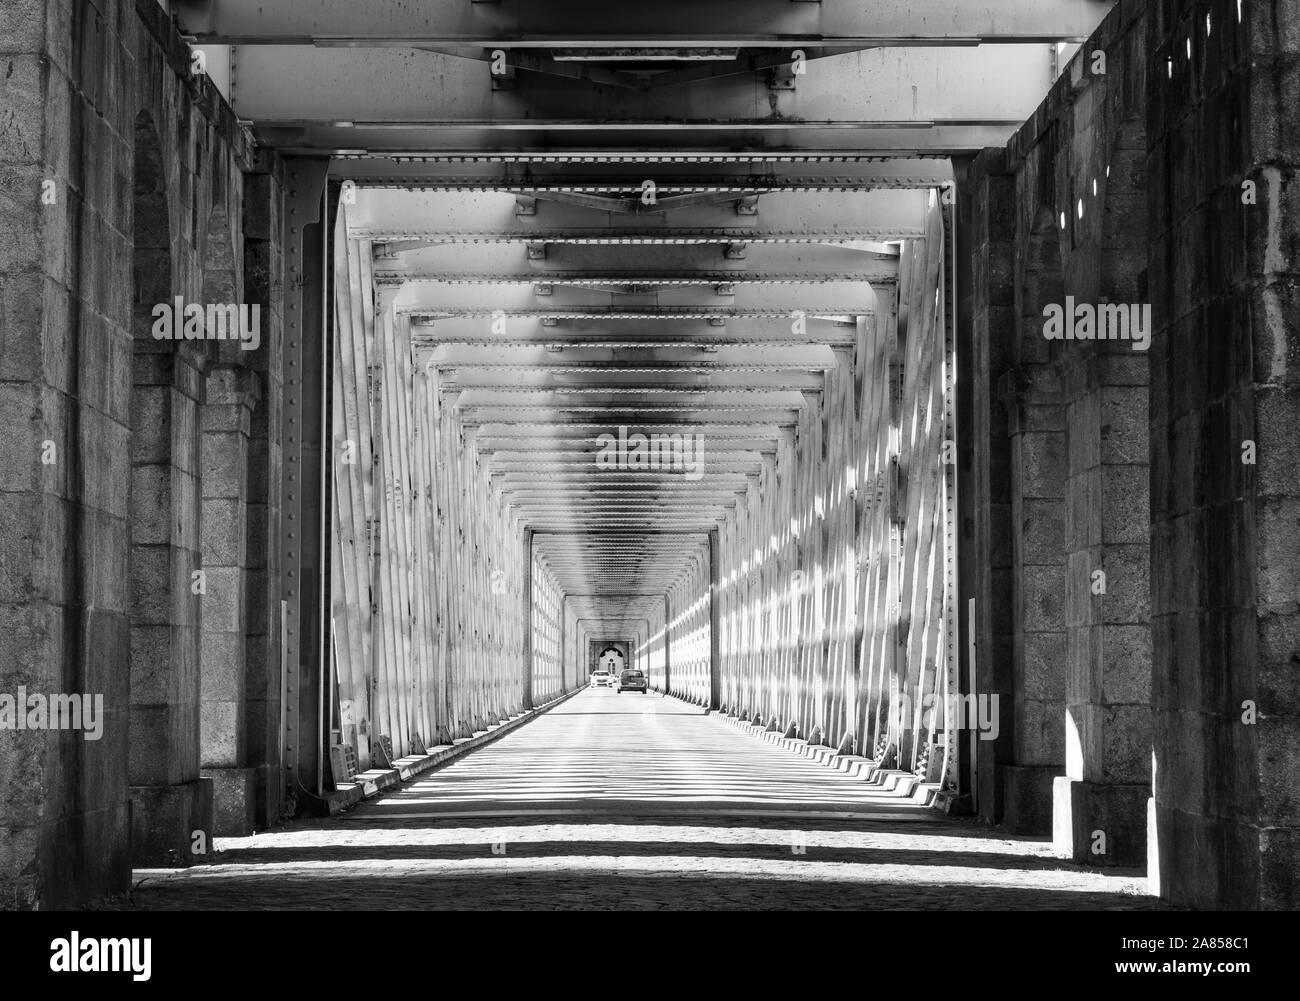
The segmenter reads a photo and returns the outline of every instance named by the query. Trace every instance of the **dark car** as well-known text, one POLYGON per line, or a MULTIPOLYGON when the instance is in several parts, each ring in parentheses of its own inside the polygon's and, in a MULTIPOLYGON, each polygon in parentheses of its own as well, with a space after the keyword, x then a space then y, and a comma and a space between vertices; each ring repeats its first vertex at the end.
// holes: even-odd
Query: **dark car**
POLYGON ((644 695, 648 689, 648 680, 641 670, 625 670, 620 675, 617 690, 618 694, 625 690, 639 691, 644 695))

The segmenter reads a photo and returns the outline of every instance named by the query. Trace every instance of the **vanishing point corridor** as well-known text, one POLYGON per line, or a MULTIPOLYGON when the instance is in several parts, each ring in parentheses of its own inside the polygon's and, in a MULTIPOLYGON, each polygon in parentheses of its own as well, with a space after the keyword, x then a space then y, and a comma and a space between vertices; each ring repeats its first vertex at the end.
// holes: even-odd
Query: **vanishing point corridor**
POLYGON ((119 973, 154 948, 159 985, 189 990, 215 967, 248 994, 256 957, 305 980, 428 942, 440 978, 482 962, 474 920, 423 911, 595 911, 590 938, 532 914, 518 952, 548 960, 574 949, 695 952, 729 975, 731 959, 812 970, 811 943, 766 949, 707 914, 646 935, 616 911, 764 911, 873 911, 851 927, 914 962, 905 990, 1022 975, 1071 987, 1080 969, 1118 977, 1132 960, 1251 965, 1255 928, 1300 904, 1300 0, 0 0, 0 910, 14 913, 0 945, 42 975, 119 973))

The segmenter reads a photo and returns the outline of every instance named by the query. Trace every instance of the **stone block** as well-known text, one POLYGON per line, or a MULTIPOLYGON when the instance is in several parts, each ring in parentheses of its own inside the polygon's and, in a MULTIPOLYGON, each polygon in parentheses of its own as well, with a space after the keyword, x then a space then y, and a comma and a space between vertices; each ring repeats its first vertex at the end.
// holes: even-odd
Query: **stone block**
POLYGON ((129 526, 123 519, 100 511, 83 511, 80 528, 88 553, 83 555, 80 571, 82 582, 82 598, 88 607, 108 613, 123 613, 127 607, 129 596, 125 583, 128 577, 129 526))
POLYGON ((1261 910, 1294 911, 1300 903, 1300 830, 1294 826, 1265 828, 1258 832, 1259 894, 1256 905, 1261 910))
POLYGON ((1065 566, 1025 566, 1022 575, 1022 596, 1021 625, 1024 631, 1048 632, 1064 629, 1065 594, 1065 566))
POLYGON ((154 867, 174 865, 184 861, 201 861, 203 856, 196 856, 191 848, 195 831, 211 832, 213 828, 213 800, 212 779, 199 778, 188 782, 165 785, 133 785, 130 790, 133 804, 132 821, 132 864, 137 867, 154 867))
POLYGON ((1149 544, 1150 525, 1149 470, 1145 465, 1105 466, 1099 474, 1100 512, 1100 538, 1106 545, 1127 544, 1139 545, 1145 549, 1149 544))
POLYGON ((136 384, 130 393, 131 459, 133 464, 166 465, 170 463, 171 441, 171 419, 170 392, 166 387, 140 385, 136 384))
MULTIPOLYGON (((1294 496, 1261 501, 1257 506, 1256 521, 1257 545, 1255 558, 1258 562, 1256 592, 1258 601, 1263 604, 1282 606, 1295 601, 1300 592, 1300 530, 1300 497, 1294 496)), ((1243 562, 1251 557, 1245 551, 1238 556, 1243 562)))
POLYGON ((201 549, 205 567, 238 567, 244 564, 244 551, 245 527, 243 519, 245 507, 238 499, 205 498, 202 505, 202 534, 201 549))
POLYGON ((1021 436, 1020 447, 1022 485, 1023 496, 1034 498, 1059 498, 1063 496, 1066 470, 1065 463, 1065 435, 1058 433, 1026 433, 1021 436))
POLYGON ((173 704, 140 704, 133 693, 129 727, 128 775, 133 784, 152 784, 163 785, 181 779, 180 762, 175 752, 178 741, 176 735, 179 707, 173 704))
POLYGON ((1052 796, 1053 780, 1062 770, 1057 766, 1031 767, 1019 765, 1005 765, 1001 767, 1003 799, 1002 827, 1010 833, 1033 835, 1050 835, 1052 828, 1052 796))
MULTIPOLYGON (((199 446, 198 423, 198 406, 190 396, 180 392, 173 392, 170 397, 171 413, 171 446, 170 461, 177 469, 191 476, 198 477, 200 470, 198 458, 199 446)), ((189 367, 177 365, 178 371, 183 371, 189 367)))
POLYGON ((1278 714, 1283 707, 1300 705, 1300 673, 1297 669, 1295 658, 1300 650, 1300 609, 1289 608, 1284 604, 1271 609, 1246 610, 1248 621, 1242 625, 1248 629, 1254 619, 1257 630, 1256 674, 1260 704, 1268 714, 1278 714))
POLYGON ((1064 632, 1049 632, 1045 633, 1027 633, 1023 635, 1024 653, 1024 665, 1022 682, 1019 693, 1031 699, 1053 700, 1062 698, 1065 690, 1066 656, 1066 637, 1064 632))
POLYGON ((1101 630, 1100 639, 1102 663, 1101 693, 1105 704, 1149 705, 1152 688, 1152 637, 1150 627, 1140 624, 1130 625, 1107 625, 1101 630))
POLYGON ((75 485, 80 496, 75 498, 88 507, 124 518, 128 512, 130 475, 129 458, 129 435, 125 428, 92 408, 82 405, 79 414, 80 425, 77 440, 67 444, 76 450, 76 456, 65 455, 64 468, 78 470, 80 483, 75 485))
POLYGON ((133 544, 131 554, 130 609, 133 625, 166 625, 171 623, 175 616, 172 574, 172 547, 165 545, 149 545, 133 544))
MULTIPOLYGON (((1289 827, 1300 833, 1300 791, 1297 787, 1297 778, 1300 774, 1300 723, 1293 717, 1264 719, 1253 727, 1257 758, 1254 768, 1255 786, 1259 806, 1251 811, 1249 818, 1269 827, 1289 827)), ((1239 725, 1230 719, 1229 726, 1239 725)), ((1287 710, 1294 714, 1294 705, 1287 710)))
POLYGON ((1147 861, 1147 802, 1150 796, 1150 787, 1143 784, 1115 785, 1081 781, 1062 776, 1054 779, 1052 828, 1053 846, 1057 854, 1078 864, 1098 866, 1144 866, 1147 861))
POLYGON ((205 697, 200 706, 200 758, 204 767, 216 767, 235 766, 241 764, 241 724, 239 704, 235 702, 211 700, 205 697))
MULTIPOLYGON (((46 779, 47 765, 57 760, 59 734, 53 730, 3 730, 4 738, 0 745, 0 811, 6 824, 29 826, 38 823, 44 811, 44 802, 48 784, 46 779)), ((4 690, 14 698, 19 694, 18 684, 4 690)), ((29 691, 28 695, 49 693, 49 688, 29 691)))
POLYGON ((245 436, 238 432, 220 432, 208 431, 203 434, 201 450, 201 475, 203 483, 203 497, 208 498, 242 498, 247 457, 245 436))
POLYGON ((1142 783, 1149 786, 1152 738, 1151 708, 1144 705, 1138 706, 1121 705, 1101 707, 1100 780, 1109 783, 1142 783))
POLYGON ((1093 573, 1101 568, 1102 559, 1096 548, 1068 553, 1064 575, 1065 599, 1065 612, 1064 625, 1077 628, 1090 625, 1100 619, 1100 596, 1093 593, 1093 573))
POLYGON ((1061 771, 1065 756, 1064 744, 1065 708, 1063 697, 1057 700, 1016 699, 1015 744, 1018 762, 1030 765, 1051 765, 1061 771))
POLYGON ((44 541, 41 537, 44 521, 38 495, 17 493, 0 493, 0 603, 20 604, 50 597, 44 591, 44 579, 46 572, 41 561, 44 553, 44 541))
POLYGON ((6 108, 6 127, 0 131, 0 161, 15 163, 41 163, 46 144, 43 75, 40 53, 14 54, 6 56, 6 73, 0 76, 0 107, 6 108))
POLYGON ((1057 499, 1044 500, 1026 497, 1020 506, 1023 562, 1027 564, 1044 565, 1054 565, 1062 562, 1065 547, 1064 538, 1064 505, 1057 499))
POLYGON ((239 837, 251 835, 256 827, 257 772, 254 768, 206 768, 201 771, 201 777, 211 780, 213 787, 213 828, 211 833, 218 837, 239 837))
POLYGON ((203 628, 214 632, 241 633, 244 597, 241 585, 241 572, 237 568, 221 567, 206 567, 204 571, 206 582, 206 593, 196 596, 202 608, 201 618, 203 628))
MULTIPOLYGON (((67 445, 66 426, 60 413, 52 414, 53 420, 46 419, 41 409, 42 395, 38 387, 22 383, 0 383, 0 426, 4 426, 5 434, 0 436, 0 488, 7 492, 40 490, 47 481, 54 485, 63 483, 67 445), (54 469, 41 465, 47 439, 55 445, 53 456, 56 462, 64 461, 64 466, 54 469)), ((3 346, 8 350, 7 338, 3 346)))

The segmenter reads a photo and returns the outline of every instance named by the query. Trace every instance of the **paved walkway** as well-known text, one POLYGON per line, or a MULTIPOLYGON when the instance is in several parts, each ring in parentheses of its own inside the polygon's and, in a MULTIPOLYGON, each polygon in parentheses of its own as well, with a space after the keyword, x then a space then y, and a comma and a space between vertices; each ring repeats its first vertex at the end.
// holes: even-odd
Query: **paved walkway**
POLYGON ((683 701, 602 689, 586 691, 482 749, 339 817, 297 822, 253 838, 217 839, 212 862, 183 870, 137 870, 133 906, 148 909, 909 909, 1146 909, 1158 906, 1138 872, 1104 873, 1063 863, 1043 840, 1010 839, 873 791, 865 783, 742 733, 683 701))

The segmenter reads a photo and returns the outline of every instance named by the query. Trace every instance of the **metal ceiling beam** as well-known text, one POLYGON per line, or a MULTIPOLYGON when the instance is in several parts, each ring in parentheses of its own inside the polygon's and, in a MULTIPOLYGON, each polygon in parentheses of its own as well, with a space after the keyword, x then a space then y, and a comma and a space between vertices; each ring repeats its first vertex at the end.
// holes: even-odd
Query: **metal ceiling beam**
POLYGON ((895 261, 875 258, 849 270, 821 273, 808 272, 783 274, 778 271, 659 269, 650 266, 622 270, 602 269, 528 269, 512 272, 446 272, 429 269, 384 271, 376 274, 376 281, 387 282, 436 283, 486 286, 528 284, 559 285, 594 288, 611 287, 624 290, 692 286, 745 285, 804 285, 834 282, 859 282, 890 283, 897 280, 898 268, 895 261))
MULTIPOLYGON (((519 191, 521 195, 560 203, 564 203, 593 208, 601 211, 633 215, 641 215, 651 212, 688 208, 734 201, 738 196, 729 189, 686 192, 664 192, 656 194, 656 201, 652 204, 642 203, 639 191, 611 193, 592 193, 550 188, 526 188, 519 191)), ((763 194, 764 189, 747 188, 747 195, 763 194)))
POLYGON ((809 44, 848 46, 889 44, 898 41, 961 44, 973 41, 1081 41, 1093 32, 1112 4, 1098 0, 972 0, 957 4, 944 0, 873 0, 871 4, 795 3, 786 0, 660 0, 652 5, 612 4, 604 0, 567 0, 542 4, 527 0, 504 0, 498 3, 468 3, 463 0, 358 3, 354 0, 315 0, 307 5, 248 0, 173 0, 180 29, 207 44, 252 45, 274 43, 431 45, 549 48, 654 47, 764 47, 809 44))
POLYGON ((821 59, 800 78, 797 89, 770 92, 741 77, 701 81, 691 87, 649 92, 592 87, 588 82, 557 78, 535 79, 532 85, 511 90, 493 89, 491 74, 478 64, 438 52, 396 48, 321 48, 305 45, 252 47, 239 52, 234 79, 234 108, 241 117, 265 127, 314 125, 329 126, 345 121, 358 128, 393 124, 501 128, 549 128, 564 121, 579 126, 706 123, 719 131, 786 119, 798 122, 997 123, 1031 112, 1053 82, 1049 46, 994 45, 957 49, 923 47, 870 49, 821 59))
POLYGON ((822 373, 786 370, 773 372, 736 370, 709 375, 660 369, 653 373, 630 371, 615 367, 601 367, 577 373, 546 370, 498 370, 489 372, 478 369, 444 371, 439 387, 450 391, 507 393, 516 395, 581 393, 588 394, 611 394, 680 393, 701 394, 779 391, 812 392, 823 389, 822 373))
POLYGON ((898 256, 885 244, 870 244, 880 250, 856 249, 855 245, 760 244, 737 251, 743 258, 728 258, 721 245, 612 245, 558 244, 546 246, 544 259, 534 258, 532 246, 521 243, 433 244, 394 243, 377 246, 373 270, 376 278, 400 277, 455 281, 478 275, 483 280, 641 284, 656 283, 711 283, 771 281, 886 281, 898 278, 898 256))
POLYGON ((988 147, 1005 145, 1023 123, 1020 119, 972 122, 921 120, 807 120, 792 116, 759 120, 642 121, 614 123, 553 119, 434 121, 370 124, 363 122, 264 125, 255 129, 259 141, 288 155, 372 158, 440 156, 469 150, 489 155, 534 158, 549 154, 592 154, 613 159, 635 159, 659 155, 702 156, 723 153, 742 159, 761 153, 785 156, 868 155, 895 158, 974 154, 988 147))
POLYGON ((580 532, 537 532, 538 536, 545 536, 549 538, 571 538, 579 536, 597 539, 608 539, 611 543, 622 538, 629 538, 643 539, 658 536, 706 536, 701 540, 707 544, 708 540, 706 532, 655 532, 645 533, 613 532, 602 532, 592 529, 585 529, 580 532))
POLYGON ((494 478, 503 491, 509 491, 513 496, 541 502, 566 503, 572 498, 594 504, 652 498, 694 503, 712 497, 718 500, 728 500, 736 491, 745 489, 748 477, 753 475, 759 464, 733 464, 731 469, 709 467, 704 477, 694 481, 685 479, 680 472, 643 472, 635 478, 614 479, 615 470, 601 471, 589 462, 582 473, 574 470, 547 472, 556 479, 547 490, 536 486, 536 470, 495 473, 494 478))
MULTIPOLYGON (((534 443, 547 447, 558 444, 567 447, 580 443, 593 443, 609 428, 604 421, 597 423, 575 423, 556 426, 530 426, 504 423, 500 424, 485 423, 465 428, 466 438, 488 448, 515 448, 534 443)), ((771 442, 782 439, 785 433, 780 427, 746 422, 686 424, 646 421, 628 425, 628 433, 703 433, 731 448, 759 450, 768 450, 771 442)))
POLYGON ((881 187, 934 187, 953 181, 951 161, 945 157, 877 157, 845 154, 820 157, 806 155, 782 156, 734 152, 684 157, 661 152, 636 162, 592 154, 540 154, 531 157, 495 156, 481 151, 465 150, 437 157, 422 156, 345 154, 331 164, 331 176, 363 186, 386 186, 464 191, 574 190, 601 193, 639 193, 642 179, 654 178, 660 190, 670 195, 690 190, 727 188, 738 196, 758 190, 848 190, 881 187))
POLYGON ((599 414, 612 426, 624 424, 630 427, 645 423, 652 418, 663 423, 679 423, 688 428, 717 419, 719 415, 738 418, 738 423, 752 422, 759 425, 775 424, 784 427, 793 426, 802 407, 790 406, 758 408, 743 401, 714 406, 702 406, 697 398, 686 407, 679 403, 630 407, 624 403, 618 406, 602 405, 581 406, 575 405, 544 407, 533 404, 522 406, 506 406, 499 404, 477 404, 460 407, 460 421, 465 426, 489 423, 498 424, 515 423, 538 426, 548 424, 559 426, 591 419, 592 414, 599 414))
POLYGON ((348 236, 385 244, 384 253, 409 253, 437 243, 678 243, 682 244, 739 242, 748 244, 808 240, 833 243, 887 241, 924 236, 925 212, 933 195, 929 189, 875 189, 866 191, 772 192, 759 200, 756 212, 741 214, 734 204, 702 206, 629 216, 581 206, 539 201, 531 214, 520 214, 517 196, 506 192, 443 192, 361 188, 355 193, 356 204, 347 206, 348 236))
POLYGON ((960 49, 880 48, 819 59, 791 90, 770 90, 745 77, 714 78, 686 87, 647 91, 595 87, 586 81, 534 76, 514 90, 495 89, 492 76, 482 65, 437 52, 403 49, 318 48, 298 45, 241 49, 233 79, 234 111, 255 126, 262 141, 294 151, 431 152, 456 148, 557 151, 579 142, 590 148, 646 147, 665 150, 703 146, 724 149, 846 149, 846 144, 857 151, 955 152, 990 144, 990 129, 1007 135, 1032 113, 1052 84, 1053 62, 1048 46, 992 45, 960 49))
MULTIPOLYGON (((530 446, 528 439, 520 437, 516 438, 495 437, 487 439, 480 437, 475 438, 475 443, 481 454, 496 456, 522 455, 531 454, 522 450, 533 447, 544 454, 550 454, 549 450, 554 450, 556 454, 566 454, 566 450, 581 446, 585 449, 598 447, 595 436, 583 439, 563 439, 541 438, 535 446, 530 446)), ((753 437, 738 439, 724 439, 715 447, 727 454, 735 452, 760 454, 771 453, 776 445, 774 439, 753 437)), ((629 428, 629 433, 645 433, 629 428)), ((699 431, 706 435, 706 442, 711 440, 706 432, 699 431)))
MULTIPOLYGON (((727 318, 725 326, 712 325, 708 320, 671 318, 621 319, 616 316, 558 320, 554 325, 544 325, 539 317, 511 316, 500 334, 480 317, 446 317, 412 324, 412 341, 424 345, 457 344, 487 346, 499 351, 513 345, 553 345, 568 351, 589 347, 604 350, 636 346, 652 348, 664 344, 687 349, 698 346, 721 349, 726 346, 775 345, 817 345, 848 346, 854 343, 856 332, 855 324, 806 316, 800 333, 796 333, 788 316, 748 316, 727 318)), ((874 310, 866 309, 862 315, 870 316, 874 310)))
POLYGON ((572 312, 578 315, 606 315, 614 309, 646 315, 685 315, 726 317, 730 312, 756 311, 761 314, 788 317, 787 326, 794 334, 795 313, 811 316, 850 316, 872 311, 876 296, 871 285, 859 281, 829 282, 810 284, 736 284, 725 291, 713 285, 693 286, 668 285, 642 295, 603 287, 590 288, 558 284, 540 291, 533 282, 452 284, 428 281, 404 283, 396 302, 405 312, 447 315, 477 315, 495 319, 495 314, 546 316, 572 312))
MULTIPOLYGON (((512 75, 519 72, 529 72, 577 79, 604 86, 638 88, 643 84, 636 75, 599 65, 557 59, 552 52, 512 49, 509 58, 509 70, 512 75)), ((435 51, 458 58, 490 63, 494 60, 495 49, 470 46, 437 46, 419 45, 420 50, 435 51)))
POLYGON ((523 388, 517 391, 471 388, 461 392, 456 404, 460 408, 522 407, 561 411, 581 407, 594 407, 609 411, 657 411, 667 409, 683 411, 744 407, 758 413, 768 410, 801 408, 805 402, 802 394, 812 390, 756 390, 733 391, 724 386, 683 387, 674 386, 659 392, 642 387, 612 388, 600 387, 590 393, 582 387, 523 388))
POLYGON ((723 346, 708 352, 698 348, 667 345, 641 349, 618 350, 611 348, 580 346, 554 352, 543 346, 494 347, 443 344, 432 349, 426 364, 433 368, 544 370, 548 369, 611 370, 650 367, 697 371, 703 374, 738 369, 801 370, 810 371, 826 369, 836 364, 834 351, 822 345, 753 347, 723 346))

